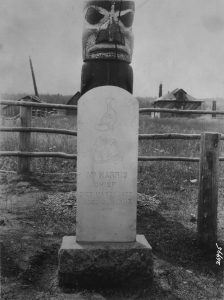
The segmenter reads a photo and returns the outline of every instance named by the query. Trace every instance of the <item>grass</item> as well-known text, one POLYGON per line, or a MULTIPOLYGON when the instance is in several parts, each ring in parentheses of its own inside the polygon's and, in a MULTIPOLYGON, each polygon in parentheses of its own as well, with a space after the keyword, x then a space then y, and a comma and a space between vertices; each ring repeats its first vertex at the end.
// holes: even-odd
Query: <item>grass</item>
MULTIPOLYGON (((31 151, 36 152, 55 152, 76 153, 76 137, 63 135, 51 134, 32 133, 31 138, 31 151)), ((63 160, 59 158, 36 158, 31 160, 31 171, 35 173, 36 172, 67 172, 74 171, 76 164, 74 161, 68 160, 63 160)), ((76 116, 50 116, 45 118, 43 117, 32 117, 32 127, 55 128, 63 129, 76 130, 76 116)), ((1 151, 14 151, 18 150, 19 133, 1 133, 1 138, 0 143, 1 151)), ((17 167, 17 158, 11 158, 9 157, 7 158, 0 159, 0 169, 16 171, 17 167)), ((12 121, 7 121, 4 126, 16 126, 16 123, 12 124, 12 121)))

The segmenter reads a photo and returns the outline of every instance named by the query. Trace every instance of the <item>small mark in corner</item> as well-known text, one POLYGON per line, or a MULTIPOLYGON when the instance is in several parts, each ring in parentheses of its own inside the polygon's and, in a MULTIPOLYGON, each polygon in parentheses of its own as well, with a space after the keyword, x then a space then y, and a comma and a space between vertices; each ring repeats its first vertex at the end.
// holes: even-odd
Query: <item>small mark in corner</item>
POLYGON ((223 257, 222 248, 218 246, 217 242, 216 244, 217 249, 216 258, 216 264, 220 266, 221 264, 221 260, 223 260, 223 257))

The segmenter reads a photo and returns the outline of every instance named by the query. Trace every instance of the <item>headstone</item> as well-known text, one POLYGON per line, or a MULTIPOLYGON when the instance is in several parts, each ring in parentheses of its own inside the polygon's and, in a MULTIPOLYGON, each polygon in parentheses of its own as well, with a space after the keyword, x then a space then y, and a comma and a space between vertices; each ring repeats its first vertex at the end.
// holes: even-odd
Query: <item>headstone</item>
POLYGON ((88 288, 122 286, 129 286, 151 280, 153 276, 153 270, 152 251, 151 247, 143 235, 136 235, 137 184, 138 138, 138 102, 133 96, 123 89, 112 86, 104 86, 91 90, 80 98, 78 105, 77 174, 77 205, 76 236, 64 236, 59 253, 58 283, 61 287, 79 287, 88 288))
POLYGON ((117 87, 106 86, 106 87, 95 88, 86 94, 80 99, 78 109, 78 131, 77 190, 77 241, 84 242, 135 242, 136 234, 137 181, 138 132, 139 119, 138 106, 138 102, 133 96, 122 89, 117 87))

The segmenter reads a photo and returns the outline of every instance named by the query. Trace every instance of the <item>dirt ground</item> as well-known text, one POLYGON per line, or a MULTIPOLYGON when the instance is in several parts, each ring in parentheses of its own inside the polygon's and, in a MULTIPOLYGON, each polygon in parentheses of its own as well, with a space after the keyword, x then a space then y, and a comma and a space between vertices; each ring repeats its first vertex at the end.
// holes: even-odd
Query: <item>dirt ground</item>
MULTIPOLYGON (((63 177, 59 176, 43 175, 32 177, 22 178, 14 174, 6 173, 0 173, 0 214, 1 276, 1 299, 19 299, 24 300, 53 299, 101 300, 143 299, 224 299, 223 260, 220 266, 216 265, 216 250, 207 251, 198 247, 196 236, 196 226, 195 211, 189 218, 189 212, 181 212, 175 205, 174 199, 178 198, 184 203, 188 196, 189 182, 184 185, 177 191, 169 191, 148 195, 138 193, 138 215, 137 230, 138 234, 144 234, 153 248, 154 264, 154 279, 152 283, 141 285, 137 288, 113 289, 104 289, 96 291, 82 290, 62 290, 58 287, 57 278, 57 255, 63 235, 75 235, 75 215, 76 211, 75 190, 75 175, 68 174, 63 177)), ((224 251, 224 223, 219 223, 219 245, 224 251)), ((191 185, 191 194, 196 196, 198 187, 191 185)))

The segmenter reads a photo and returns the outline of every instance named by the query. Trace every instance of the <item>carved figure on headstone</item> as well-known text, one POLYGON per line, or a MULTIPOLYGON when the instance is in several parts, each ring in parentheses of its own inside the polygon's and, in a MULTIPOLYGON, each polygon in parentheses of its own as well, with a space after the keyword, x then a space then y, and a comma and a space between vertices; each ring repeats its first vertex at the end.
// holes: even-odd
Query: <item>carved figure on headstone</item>
POLYGON ((117 121, 117 114, 112 105, 112 102, 110 102, 114 99, 110 99, 107 104, 107 109, 105 113, 104 113, 100 119, 99 123, 97 123, 96 129, 100 131, 111 131, 113 130, 115 125, 117 121))
POLYGON ((135 8, 134 1, 118 0, 113 1, 109 0, 98 0, 94 1, 90 0, 85 2, 84 7, 84 27, 82 40, 83 54, 83 59, 84 63, 82 68, 81 85, 81 93, 82 95, 92 88, 105 85, 111 85, 120 87, 132 93, 133 89, 133 73, 132 68, 130 65, 132 57, 133 47, 133 39, 132 26, 135 8))

